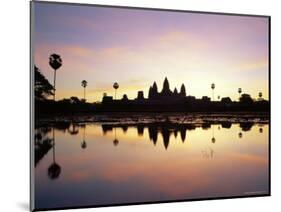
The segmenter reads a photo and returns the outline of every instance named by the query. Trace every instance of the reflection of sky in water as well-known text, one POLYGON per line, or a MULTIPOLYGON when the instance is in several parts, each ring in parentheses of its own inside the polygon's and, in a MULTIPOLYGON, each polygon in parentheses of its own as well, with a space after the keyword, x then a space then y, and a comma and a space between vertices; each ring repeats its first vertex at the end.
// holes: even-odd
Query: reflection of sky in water
MULTIPOLYGON (((186 131, 185 139, 183 143, 180 132, 176 133, 170 129, 164 132, 158 129, 156 143, 151 138, 151 130, 145 126, 143 132, 135 127, 119 127, 104 131, 101 125, 89 124, 75 128, 71 126, 67 131, 55 129, 55 161, 61 168, 59 178, 53 179, 48 178, 48 169, 53 162, 53 148, 49 150, 36 165, 35 174, 36 208, 67 207, 106 204, 172 200, 181 199, 232 196, 241 196, 248 192, 258 191, 264 194, 268 192, 268 125, 253 125, 249 131, 242 131, 238 124, 232 124, 231 128, 225 128, 220 125, 213 125, 206 129, 198 128, 186 131), (163 133, 167 138, 167 133, 170 134, 167 149, 164 144, 163 133)), ((53 134, 52 130, 47 133, 46 137, 52 138, 53 134)))

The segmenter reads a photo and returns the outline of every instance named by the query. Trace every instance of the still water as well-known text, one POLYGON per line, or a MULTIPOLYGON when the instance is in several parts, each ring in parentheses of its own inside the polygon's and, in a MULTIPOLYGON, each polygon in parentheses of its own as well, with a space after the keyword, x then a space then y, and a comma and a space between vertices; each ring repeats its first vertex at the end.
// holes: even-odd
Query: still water
POLYGON ((52 125, 37 128, 35 132, 35 200, 36 208, 75 207, 79 206, 147 202, 215 197, 243 196, 244 195, 265 194, 269 193, 268 150, 268 140, 269 128, 267 123, 233 123, 191 124, 145 123, 141 124, 103 123, 76 123, 63 125, 52 125))

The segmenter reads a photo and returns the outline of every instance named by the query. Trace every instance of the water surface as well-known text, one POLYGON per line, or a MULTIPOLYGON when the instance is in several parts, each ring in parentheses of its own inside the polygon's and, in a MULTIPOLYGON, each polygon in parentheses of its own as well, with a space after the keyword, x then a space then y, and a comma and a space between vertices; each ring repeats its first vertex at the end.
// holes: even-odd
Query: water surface
POLYGON ((35 200, 36 208, 48 208, 86 206, 110 204, 192 199, 214 197, 223 197, 265 194, 269 193, 268 152, 268 134, 269 128, 267 123, 233 123, 229 122, 215 123, 192 123, 145 122, 140 124, 127 122, 90 122, 86 123, 51 124, 36 128, 35 143, 36 154, 35 167, 35 200))

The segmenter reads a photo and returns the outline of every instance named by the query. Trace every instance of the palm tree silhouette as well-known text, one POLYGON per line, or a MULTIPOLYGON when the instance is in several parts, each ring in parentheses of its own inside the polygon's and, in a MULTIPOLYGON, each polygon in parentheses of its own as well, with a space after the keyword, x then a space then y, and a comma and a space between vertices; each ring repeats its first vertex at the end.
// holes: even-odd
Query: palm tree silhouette
POLYGON ((84 149, 87 147, 87 144, 85 140, 85 130, 86 126, 84 126, 83 131, 83 140, 81 144, 81 148, 84 149))
POLYGON ((220 95, 218 95, 218 100, 220 100, 220 95))
POLYGON ((116 99, 116 94, 118 87, 119 89, 119 85, 116 81, 113 85, 113 87, 115 90, 115 101, 116 99))
POLYGON ((48 171, 48 175, 50 179, 54 180, 54 179, 58 178, 61 172, 61 167, 56 163, 55 158, 55 131, 53 127, 53 163, 49 166, 48 171))
POLYGON ((261 100, 262 96, 262 92, 259 92, 258 97, 259 95, 259 100, 261 100))
POLYGON ((240 99, 242 91, 242 88, 238 88, 239 98, 240 99))
POLYGON ((213 144, 214 142, 215 144, 216 140, 214 136, 214 125, 213 124, 211 125, 212 129, 212 139, 211 140, 213 144))
POLYGON ((114 138, 113 142, 114 146, 117 146, 119 142, 119 141, 116 137, 116 127, 114 127, 114 138))
POLYGON ((214 100, 214 94, 215 84, 213 82, 211 85, 212 92, 213 102, 214 100))
POLYGON ((56 70, 60 68, 62 65, 62 60, 60 56, 61 55, 56 54, 52 54, 51 56, 50 54, 49 60, 49 64, 54 70, 54 85, 53 83, 54 91, 54 101, 55 99, 55 95, 56 87, 55 89, 56 83, 56 70))
POLYGON ((243 135, 242 132, 239 132, 238 137, 241 138, 242 138, 243 135))
POLYGON ((86 102, 85 93, 85 88, 87 87, 87 83, 89 83, 85 80, 82 80, 81 85, 84 89, 84 99, 86 102))

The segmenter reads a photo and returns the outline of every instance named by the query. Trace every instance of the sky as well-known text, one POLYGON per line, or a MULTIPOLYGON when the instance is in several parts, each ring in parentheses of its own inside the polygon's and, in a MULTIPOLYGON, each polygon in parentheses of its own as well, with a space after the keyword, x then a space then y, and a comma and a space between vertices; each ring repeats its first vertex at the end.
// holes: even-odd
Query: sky
POLYGON ((127 94, 129 99, 135 99, 139 90, 145 91, 143 96, 147 97, 149 88, 155 80, 161 92, 165 76, 169 80, 171 90, 180 89, 181 83, 185 84, 187 94, 200 98, 204 96, 212 96, 211 84, 215 83, 215 96, 225 97, 229 96, 233 101, 239 98, 238 88, 242 88, 242 93, 248 93, 254 98, 258 98, 258 93, 262 92, 263 98, 268 99, 268 47, 268 19, 264 17, 240 16, 183 12, 174 12, 133 9, 96 7, 35 2, 34 11, 34 24, 33 37, 34 63, 51 83, 53 83, 54 72, 49 65, 49 57, 53 52, 62 56, 63 64, 56 74, 56 99, 68 98, 72 96, 83 98, 83 88, 80 82, 85 79, 89 82, 86 91, 86 98, 88 102, 101 101, 103 94, 114 96, 113 82, 118 82, 120 87, 117 91, 117 98, 122 98, 123 94, 127 94))

